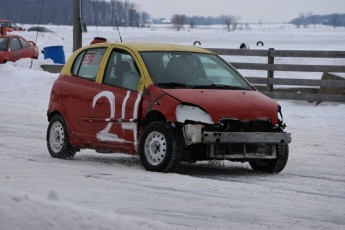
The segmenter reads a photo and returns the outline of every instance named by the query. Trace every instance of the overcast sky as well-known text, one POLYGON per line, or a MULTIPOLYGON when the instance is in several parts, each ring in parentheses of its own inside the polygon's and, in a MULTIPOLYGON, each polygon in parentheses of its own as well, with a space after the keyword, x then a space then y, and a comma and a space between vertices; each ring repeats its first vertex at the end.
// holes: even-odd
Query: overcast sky
POLYGON ((142 11, 149 13, 154 18, 170 18, 174 14, 185 14, 188 16, 209 16, 232 15, 240 16, 242 22, 257 22, 261 19, 263 23, 274 22, 286 22, 296 17, 298 17, 301 12, 311 12, 314 14, 345 13, 345 0, 130 0, 130 2, 136 3, 142 11))

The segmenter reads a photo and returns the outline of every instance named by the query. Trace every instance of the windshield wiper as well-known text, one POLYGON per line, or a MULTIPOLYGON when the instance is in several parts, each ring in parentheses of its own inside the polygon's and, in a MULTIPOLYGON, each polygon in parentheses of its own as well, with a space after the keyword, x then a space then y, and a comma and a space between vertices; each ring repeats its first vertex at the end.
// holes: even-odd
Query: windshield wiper
POLYGON ((164 83, 158 83, 155 85, 165 88, 184 88, 203 89, 221 89, 240 90, 251 90, 246 88, 241 87, 228 85, 220 84, 202 85, 191 85, 182 83, 174 82, 168 82, 164 83))
POLYGON ((226 85, 220 84, 212 84, 210 85, 205 86, 205 88, 218 89, 224 89, 239 90, 251 90, 249 89, 237 86, 226 85))
POLYGON ((155 85, 162 87, 175 88, 173 87, 184 88, 190 88, 193 86, 182 83, 172 82, 167 82, 165 83, 158 83, 155 85))

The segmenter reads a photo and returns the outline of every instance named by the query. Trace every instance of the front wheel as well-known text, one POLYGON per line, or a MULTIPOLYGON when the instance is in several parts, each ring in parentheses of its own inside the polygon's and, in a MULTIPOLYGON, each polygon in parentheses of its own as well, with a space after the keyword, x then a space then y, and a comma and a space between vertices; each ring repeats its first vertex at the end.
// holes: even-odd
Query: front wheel
POLYGON ((67 127, 65 122, 63 118, 59 115, 55 115, 50 121, 48 126, 46 138, 48 150, 50 154, 53 158, 66 159, 72 159, 76 153, 76 149, 71 145, 69 141, 67 127))
POLYGON ((278 144, 277 147, 277 157, 276 159, 268 160, 261 159, 253 161, 250 161, 249 163, 253 170, 271 173, 280 173, 285 167, 288 161, 289 149, 287 144, 278 144))
POLYGON ((150 124, 144 129, 139 145, 139 153, 141 162, 144 168, 149 171, 166 172, 172 171, 180 162, 183 156, 182 144, 179 140, 181 138, 169 124, 161 121, 157 121, 150 124))

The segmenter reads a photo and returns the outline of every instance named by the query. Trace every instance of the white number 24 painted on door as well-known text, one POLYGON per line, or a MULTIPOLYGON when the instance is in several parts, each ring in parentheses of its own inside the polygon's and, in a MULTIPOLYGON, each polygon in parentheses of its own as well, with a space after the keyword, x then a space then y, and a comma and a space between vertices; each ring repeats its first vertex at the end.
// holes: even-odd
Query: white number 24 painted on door
POLYGON ((122 118, 115 120, 115 106, 116 100, 115 96, 112 92, 108 91, 103 91, 97 94, 93 99, 92 108, 94 108, 97 102, 100 98, 104 97, 108 100, 110 107, 110 114, 109 118, 105 119, 107 123, 106 127, 102 130, 97 133, 97 139, 101 141, 122 142, 120 143, 129 142, 117 136, 119 135, 110 132, 110 130, 113 125, 114 121, 120 122, 123 129, 133 130, 134 140, 133 144, 137 144, 137 127, 138 109, 139 103, 142 95, 138 94, 137 98, 134 105, 133 118, 126 121, 125 118, 126 111, 128 98, 129 98, 131 91, 128 90, 124 99, 122 103, 122 118))

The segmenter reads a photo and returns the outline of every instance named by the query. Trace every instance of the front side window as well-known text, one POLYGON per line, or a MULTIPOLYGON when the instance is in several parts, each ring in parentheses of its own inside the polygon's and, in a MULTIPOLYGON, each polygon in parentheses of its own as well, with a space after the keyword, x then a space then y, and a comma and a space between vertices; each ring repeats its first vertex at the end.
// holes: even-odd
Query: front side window
POLYGON ((108 61, 105 73, 103 80, 103 83, 109 85, 116 86, 132 90, 137 90, 139 81, 140 75, 134 60, 132 56, 128 53, 124 51, 114 49, 108 61))
POLYGON ((31 46, 30 45, 27 41, 22 38, 19 38, 22 46, 24 48, 31 46))
POLYGON ((203 53, 183 52, 161 51, 155 52, 142 52, 140 53, 146 65, 154 83, 159 86, 166 87, 177 87, 204 88, 239 89, 251 90, 252 88, 235 70, 216 55, 203 53))
POLYGON ((21 45, 19 39, 17 38, 12 38, 10 46, 10 50, 12 51, 16 50, 21 49, 21 45))
POLYGON ((72 74, 79 77, 94 81, 97 77, 100 65, 106 51, 106 48, 97 48, 95 49, 89 49, 80 53, 76 59, 75 59, 72 70, 72 74))

